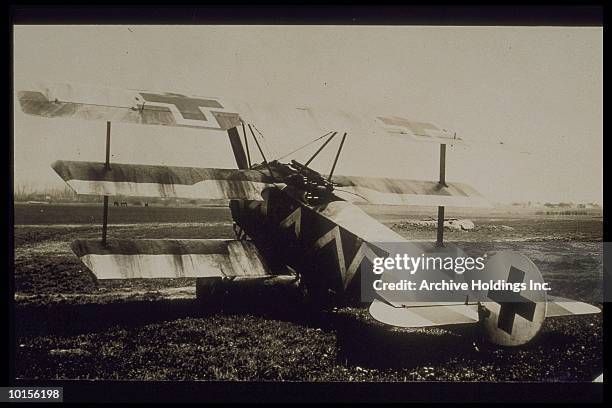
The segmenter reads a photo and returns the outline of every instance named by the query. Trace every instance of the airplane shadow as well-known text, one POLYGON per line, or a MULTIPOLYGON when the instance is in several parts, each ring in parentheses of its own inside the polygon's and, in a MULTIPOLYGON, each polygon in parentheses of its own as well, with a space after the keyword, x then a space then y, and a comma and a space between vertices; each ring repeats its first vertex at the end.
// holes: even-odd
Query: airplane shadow
POLYGON ((299 310, 299 295, 286 290, 281 291, 275 288, 271 290, 263 288, 265 290, 248 291, 242 290, 225 298, 223 307, 214 307, 210 304, 204 305, 195 298, 167 299, 158 299, 118 300, 101 303, 83 303, 15 304, 15 334, 23 336, 55 334, 68 335, 102 331, 114 326, 138 327, 149 324, 191 317, 200 318, 219 313, 229 314, 236 313, 243 313, 276 319, 300 321, 300 317, 306 317, 303 310, 299 310))
POLYGON ((473 343, 475 336, 469 329, 460 334, 456 328, 451 331, 441 329, 400 331, 384 326, 363 323, 359 325, 346 320, 336 324, 338 353, 337 360, 341 363, 379 369, 390 368, 409 368, 426 364, 440 363, 448 360, 450 356, 475 354, 473 343))
MULTIPOLYGON (((387 368, 406 368, 446 362, 455 355, 485 362, 495 358, 494 351, 500 348, 483 341, 479 330, 473 326, 454 326, 450 328, 417 329, 397 330, 379 323, 370 318, 363 318, 363 314, 328 311, 317 311, 309 308, 297 290, 285 288, 270 287, 241 290, 226 299, 223 310, 207 310, 195 299, 170 299, 125 301, 102 304, 87 304, 15 305, 15 332, 16 336, 69 335, 102 331, 115 326, 135 327, 183 318, 201 318, 214 314, 247 314, 264 318, 284 321, 335 332, 337 344, 337 363, 382 369, 387 368)), ((528 345, 515 351, 544 346, 571 344, 575 340, 573 336, 554 332, 544 332, 528 345)))

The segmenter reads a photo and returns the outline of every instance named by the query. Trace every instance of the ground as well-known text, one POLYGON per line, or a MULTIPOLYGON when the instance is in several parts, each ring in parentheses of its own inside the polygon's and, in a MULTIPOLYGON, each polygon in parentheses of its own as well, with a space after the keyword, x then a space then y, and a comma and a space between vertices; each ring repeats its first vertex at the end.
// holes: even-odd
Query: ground
MULTIPOLYGON (((193 279, 97 281, 69 250, 72 239, 100 237, 101 206, 91 205, 15 204, 15 376, 30 379, 247 380, 344 381, 591 381, 603 371, 602 314, 546 319, 542 332, 532 343, 520 348, 498 348, 485 343, 473 327, 406 329, 388 327, 372 319, 365 308, 344 308, 316 313, 307 308, 291 285, 279 284, 237 290, 232 302, 222 312, 208 313, 197 307, 193 279)), ((517 249, 531 258, 553 288, 553 295, 565 296, 602 306, 602 210, 591 210, 572 216, 550 215, 530 209, 510 208, 479 212, 447 212, 447 216, 471 218, 477 226, 473 231, 448 231, 444 238, 459 243, 469 254, 504 249, 517 249)), ((162 207, 110 207, 109 237, 118 238, 233 238, 230 211, 223 207, 166 208, 162 207)), ((435 240, 435 230, 411 228, 402 221, 436 214, 432 209, 365 208, 368 212, 404 236, 419 240, 435 240)))

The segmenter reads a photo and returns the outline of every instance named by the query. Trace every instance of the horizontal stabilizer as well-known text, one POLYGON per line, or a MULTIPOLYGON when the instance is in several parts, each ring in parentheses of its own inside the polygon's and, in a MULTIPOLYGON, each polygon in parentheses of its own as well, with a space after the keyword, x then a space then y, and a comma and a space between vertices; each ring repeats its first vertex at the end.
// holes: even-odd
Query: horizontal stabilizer
POLYGON ((76 84, 50 84, 36 83, 18 92, 18 100, 24 113, 37 116, 124 122, 130 123, 190 127, 217 130, 225 130, 238 126, 242 123, 239 114, 218 98, 210 97, 187 96, 182 94, 98 87, 76 84))
POLYGON ((559 297, 547 296, 547 304, 546 317, 551 317, 571 315, 592 314, 596 314, 601 312, 599 308, 586 303, 581 302, 559 297))
POLYGON ((472 304, 468 305, 462 304, 448 304, 444 305, 436 304, 413 307, 394 307, 376 298, 370 306, 369 311, 370 315, 376 320, 389 325, 400 327, 408 327, 413 328, 439 326, 458 324, 472 324, 478 322, 478 317, 477 306, 472 304))
POLYGON ((386 205, 444 206, 459 207, 491 207, 490 203, 473 188, 463 183, 453 182, 447 182, 446 186, 440 187, 439 182, 356 176, 339 176, 332 177, 333 183, 337 185, 334 194, 347 201, 355 203, 386 205))
POLYGON ((187 277, 193 278, 206 277, 260 277, 270 275, 268 267, 256 248, 251 242, 234 240, 162 240, 108 240, 105 246, 98 240, 75 240, 71 246, 73 251, 98 279, 174 278, 187 277))
POLYGON ((57 174, 78 194, 174 198, 211 199, 234 199, 261 200, 261 194, 262 190, 273 185, 269 177, 255 170, 224 169, 166 166, 111 163, 110 170, 106 168, 104 163, 92 162, 64 161, 56 161, 51 165, 57 174))

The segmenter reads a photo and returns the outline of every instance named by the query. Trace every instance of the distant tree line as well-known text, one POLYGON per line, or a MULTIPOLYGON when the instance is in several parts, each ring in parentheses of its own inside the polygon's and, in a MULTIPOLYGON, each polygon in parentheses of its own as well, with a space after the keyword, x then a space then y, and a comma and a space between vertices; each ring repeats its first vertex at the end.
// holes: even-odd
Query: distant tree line
POLYGON ((539 207, 543 206, 549 208, 588 208, 586 207, 595 208, 600 208, 600 205, 596 203, 581 203, 575 204, 571 202, 563 202, 555 203, 547 202, 545 203, 528 201, 526 202, 512 202, 511 205, 515 207, 539 207))
POLYGON ((538 211, 537 210, 536 215, 589 215, 590 213, 586 211, 566 210, 564 211, 538 211))
POLYGON ((34 188, 32 184, 28 183, 19 183, 14 185, 14 201, 18 202, 37 201, 53 201, 60 202, 77 201, 78 203, 79 197, 67 186, 60 188, 50 188, 38 189, 34 188))

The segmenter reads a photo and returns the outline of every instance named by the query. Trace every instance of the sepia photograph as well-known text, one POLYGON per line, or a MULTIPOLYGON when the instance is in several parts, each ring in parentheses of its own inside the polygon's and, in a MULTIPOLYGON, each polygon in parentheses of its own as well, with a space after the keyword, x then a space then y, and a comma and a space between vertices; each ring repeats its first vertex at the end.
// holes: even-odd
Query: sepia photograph
MULTIPOLYGON (((12 93, 13 309, 13 377, 22 383, 54 388, 55 381, 98 383, 233 382, 399 384, 403 385, 477 383, 582 384, 603 382, 604 227, 603 213, 603 26, 294 25, 282 24, 17 24, 13 25, 12 93)), ((66 400, 71 388, 62 382, 66 400)))

